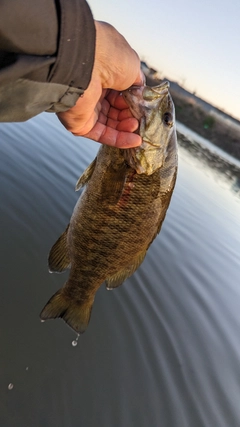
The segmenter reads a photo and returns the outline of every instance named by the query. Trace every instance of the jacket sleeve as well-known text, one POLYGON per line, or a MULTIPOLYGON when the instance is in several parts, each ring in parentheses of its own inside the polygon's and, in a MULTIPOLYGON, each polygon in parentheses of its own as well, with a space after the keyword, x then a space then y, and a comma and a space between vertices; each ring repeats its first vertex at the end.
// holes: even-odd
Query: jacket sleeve
POLYGON ((0 121, 23 121, 43 111, 50 111, 55 112, 64 111, 72 107, 80 96, 88 86, 91 76, 94 61, 95 47, 95 30, 94 21, 89 6, 85 0, 0 0, 0 121))

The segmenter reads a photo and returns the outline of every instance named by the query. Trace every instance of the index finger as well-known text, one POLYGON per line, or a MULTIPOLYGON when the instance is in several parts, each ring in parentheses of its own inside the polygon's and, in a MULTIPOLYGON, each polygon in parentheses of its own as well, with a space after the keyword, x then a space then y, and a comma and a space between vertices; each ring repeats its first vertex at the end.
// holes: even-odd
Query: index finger
POLYGON ((114 90, 110 90, 108 96, 107 94, 107 99, 111 106, 119 110, 122 110, 128 108, 128 106, 121 93, 121 92, 114 90))

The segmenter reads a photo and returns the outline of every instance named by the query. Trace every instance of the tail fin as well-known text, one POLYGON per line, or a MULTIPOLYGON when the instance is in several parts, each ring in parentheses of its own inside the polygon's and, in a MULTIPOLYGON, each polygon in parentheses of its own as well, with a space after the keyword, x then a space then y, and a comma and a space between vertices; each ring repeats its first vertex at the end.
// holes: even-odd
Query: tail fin
POLYGON ((66 323, 75 331, 79 334, 83 333, 86 329, 90 320, 91 312, 93 301, 91 300, 84 303, 80 303, 72 300, 64 294, 63 289, 61 289, 54 294, 45 306, 40 314, 40 318, 43 320, 54 318, 63 318, 66 323))

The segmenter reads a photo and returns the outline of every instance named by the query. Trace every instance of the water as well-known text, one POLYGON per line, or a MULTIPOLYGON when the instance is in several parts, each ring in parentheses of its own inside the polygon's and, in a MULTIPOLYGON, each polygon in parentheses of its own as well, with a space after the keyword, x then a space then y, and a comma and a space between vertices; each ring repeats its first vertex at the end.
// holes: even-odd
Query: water
POLYGON ((78 333, 76 339, 72 341, 72 346, 75 347, 78 345, 79 336, 80 336, 78 333))
POLYGON ((161 233, 153 243, 144 262, 137 272, 119 288, 109 293, 103 286, 97 293, 89 327, 72 348, 77 336, 61 320, 40 322, 39 313, 49 298, 66 280, 66 273, 58 275, 48 273, 47 258, 49 249, 66 226, 78 196, 74 189, 78 177, 93 158, 98 148, 97 144, 68 134, 53 115, 44 114, 24 124, 0 124, 0 197, 1 305, 0 316, 0 425, 6 427, 150 427, 240 427, 240 373, 240 287, 239 282, 240 260, 240 214, 238 169, 229 175, 227 167, 218 169, 198 155, 180 147, 179 174, 171 205, 161 233), (15 386, 9 391, 10 384, 15 386))

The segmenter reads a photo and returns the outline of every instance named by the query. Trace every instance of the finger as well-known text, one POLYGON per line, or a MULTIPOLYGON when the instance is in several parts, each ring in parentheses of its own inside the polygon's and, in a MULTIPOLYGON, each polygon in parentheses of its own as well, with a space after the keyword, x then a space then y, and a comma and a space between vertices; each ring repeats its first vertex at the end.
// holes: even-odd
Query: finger
POLYGON ((127 118, 132 118, 133 116, 129 108, 127 108, 123 110, 119 110, 113 107, 110 107, 108 113, 106 114, 107 116, 108 117, 114 120, 120 121, 127 118))
MULTIPOLYGON (((93 129, 97 122, 99 117, 99 113, 96 111, 95 110, 92 114, 84 124, 79 123, 75 120, 72 126, 71 127, 68 123, 68 127, 66 126, 65 126, 73 135, 78 136, 83 136, 93 129)), ((103 123, 104 122, 104 118, 102 118, 103 123)))
POLYGON ((100 122, 100 123, 105 125, 107 123, 108 117, 104 114, 101 112, 100 111, 99 116, 97 121, 100 122))
POLYGON ((114 120, 118 121, 119 115, 119 110, 113 107, 110 107, 108 113, 107 112, 107 117, 113 120, 114 120))
POLYGON ((118 125, 119 125, 119 121, 111 119, 112 118, 108 118, 106 124, 106 126, 111 128, 113 129, 117 129, 118 125))
POLYGON ((100 115, 98 119, 98 122, 102 124, 117 130, 122 131, 129 132, 133 132, 137 130, 139 126, 139 121, 131 116, 129 117, 127 116, 120 121, 109 118, 101 114, 100 115))
POLYGON ((121 132, 120 130, 117 135, 115 146, 119 148, 133 148, 141 145, 142 141, 141 137, 137 134, 131 133, 121 132))
POLYGON ((129 108, 119 111, 118 118, 119 122, 120 121, 124 120, 128 118, 133 118, 133 116, 129 108))
POLYGON ((111 106, 119 110, 122 110, 128 108, 128 105, 124 99, 121 93, 117 91, 113 90, 111 90, 108 95, 107 98, 107 99, 111 106))
POLYGON ((130 148, 139 146, 141 143, 141 137, 138 135, 131 132, 127 132, 119 131, 115 129, 108 127, 98 122, 90 132, 84 135, 84 137, 89 138, 106 145, 113 146, 120 148, 130 148))
POLYGON ((146 83, 146 78, 142 70, 140 68, 139 73, 134 83, 133 84, 133 85, 140 86, 144 86, 146 83))
POLYGON ((116 128, 118 131, 131 132, 135 132, 139 127, 139 123, 137 119, 130 117, 132 118, 127 118, 119 122, 116 128))
POLYGON ((110 106, 109 102, 105 99, 102 101, 101 110, 100 112, 106 116, 108 116, 109 111, 111 107, 110 106))
POLYGON ((100 143, 108 145, 117 147, 118 148, 132 148, 136 147, 140 145, 142 141, 140 136, 136 134, 129 132, 124 132, 115 130, 111 128, 107 128, 106 133, 102 134, 99 140, 100 143))

